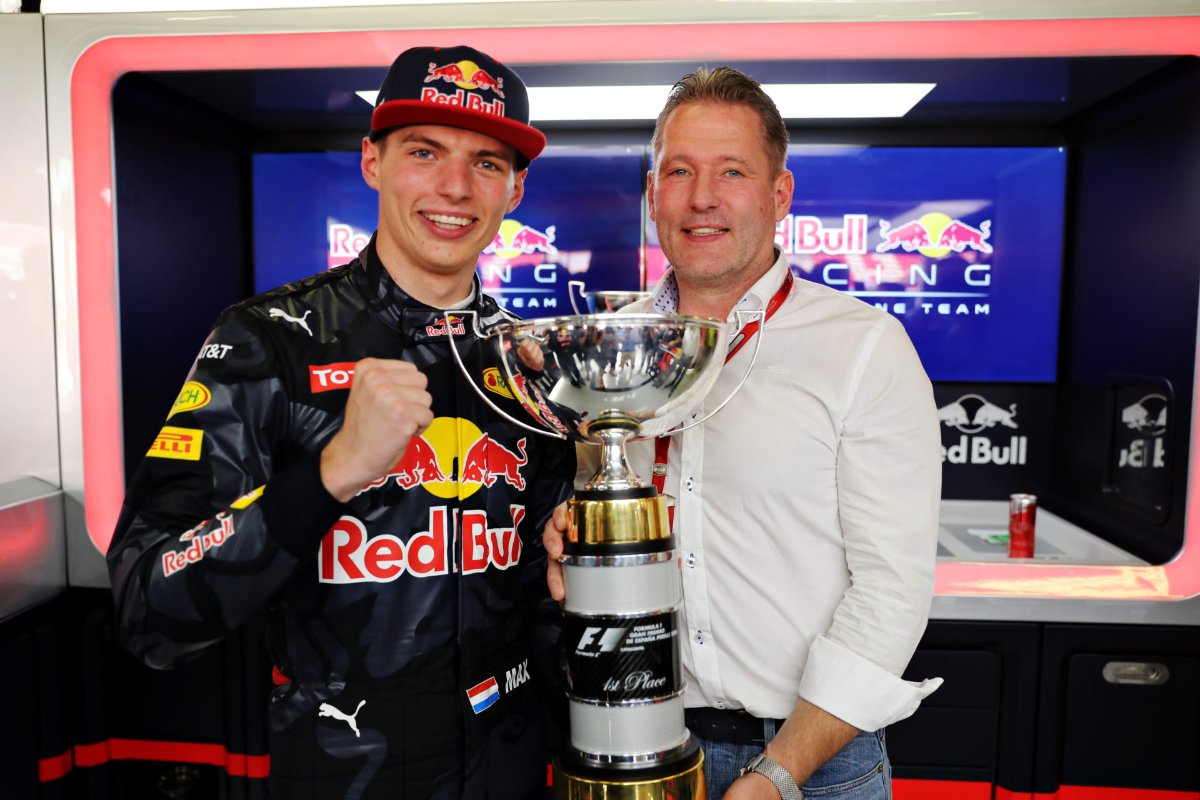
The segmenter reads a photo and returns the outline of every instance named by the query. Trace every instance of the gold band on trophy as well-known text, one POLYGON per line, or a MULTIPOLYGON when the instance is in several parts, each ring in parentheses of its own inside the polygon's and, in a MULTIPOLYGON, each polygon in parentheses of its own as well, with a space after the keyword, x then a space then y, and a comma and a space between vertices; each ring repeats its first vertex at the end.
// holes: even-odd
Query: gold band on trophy
POLYGON ((567 542, 572 545, 626 544, 645 541, 666 539, 671 535, 668 521, 666 497, 656 496, 622 499, 585 499, 573 498, 568 502, 569 522, 567 542))

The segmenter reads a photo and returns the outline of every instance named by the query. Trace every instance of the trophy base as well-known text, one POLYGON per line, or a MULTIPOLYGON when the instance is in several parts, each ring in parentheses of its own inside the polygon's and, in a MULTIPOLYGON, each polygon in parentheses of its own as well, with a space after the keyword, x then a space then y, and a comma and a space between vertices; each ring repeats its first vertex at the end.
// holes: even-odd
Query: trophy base
POLYGON ((598 768, 568 763, 561 758, 555 771, 554 800, 705 800, 706 794, 703 769, 704 755, 695 737, 690 737, 685 757, 663 765, 634 770, 614 768, 598 768))

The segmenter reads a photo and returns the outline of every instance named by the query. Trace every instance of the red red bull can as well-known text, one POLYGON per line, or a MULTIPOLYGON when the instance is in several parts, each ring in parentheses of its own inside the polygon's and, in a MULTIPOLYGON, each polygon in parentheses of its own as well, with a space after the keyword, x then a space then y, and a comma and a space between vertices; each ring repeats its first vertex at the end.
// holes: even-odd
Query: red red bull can
POLYGON ((1035 526, 1037 506, 1037 497, 1031 494, 1019 493, 1010 495, 1009 544, 1009 558, 1033 558, 1035 553, 1035 526))

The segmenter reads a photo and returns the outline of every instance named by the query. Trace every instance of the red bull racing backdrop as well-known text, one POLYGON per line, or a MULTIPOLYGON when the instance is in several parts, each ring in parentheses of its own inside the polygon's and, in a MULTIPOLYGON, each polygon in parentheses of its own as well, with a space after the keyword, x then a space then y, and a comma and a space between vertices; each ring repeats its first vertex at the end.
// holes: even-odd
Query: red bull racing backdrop
MULTIPOLYGON (((601 147, 584 152, 552 147, 531 166, 522 203, 502 221, 499 231, 480 257, 478 271, 486 291, 512 312, 524 317, 554 316, 572 313, 568 282, 578 280, 594 290, 639 290, 641 286, 643 147, 601 147)), ((361 178, 358 152, 262 153, 254 155, 254 179, 255 293, 349 262, 365 246, 377 222, 377 195, 361 178)))

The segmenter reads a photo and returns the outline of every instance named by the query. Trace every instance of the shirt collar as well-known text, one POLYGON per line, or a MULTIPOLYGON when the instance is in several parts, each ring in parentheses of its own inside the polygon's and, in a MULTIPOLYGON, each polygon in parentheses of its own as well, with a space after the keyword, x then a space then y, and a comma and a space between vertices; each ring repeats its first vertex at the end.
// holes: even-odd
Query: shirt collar
MULTIPOLYGON (((765 308, 769 299, 783 284, 785 274, 790 268, 782 252, 777 247, 775 263, 759 279, 735 305, 730 316, 732 320, 737 311, 758 310, 765 308)), ((663 276, 651 294, 650 303, 655 312, 670 315, 676 314, 679 304, 679 290, 674 267, 671 267, 663 276)))

